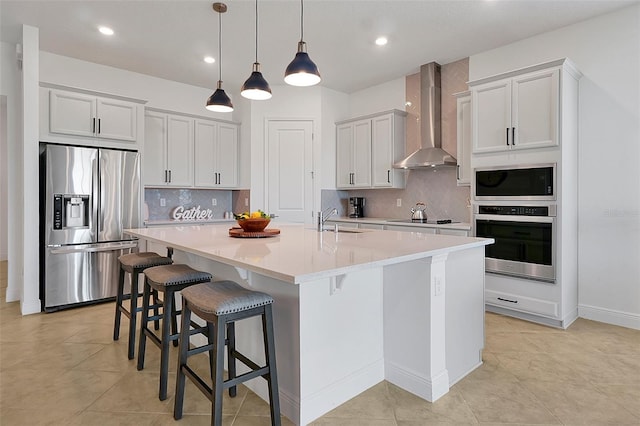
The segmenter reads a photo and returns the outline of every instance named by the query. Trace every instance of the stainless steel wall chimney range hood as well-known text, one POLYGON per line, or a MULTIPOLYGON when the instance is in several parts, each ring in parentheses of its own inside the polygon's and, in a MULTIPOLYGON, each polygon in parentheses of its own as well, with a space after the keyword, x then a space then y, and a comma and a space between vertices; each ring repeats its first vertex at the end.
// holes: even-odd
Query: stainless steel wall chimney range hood
POLYGON ((433 61, 420 67, 420 95, 421 107, 420 120, 421 148, 411 154, 403 160, 393 165, 394 168, 410 169, 434 167, 456 166, 456 159, 441 148, 441 74, 440 65, 433 61))

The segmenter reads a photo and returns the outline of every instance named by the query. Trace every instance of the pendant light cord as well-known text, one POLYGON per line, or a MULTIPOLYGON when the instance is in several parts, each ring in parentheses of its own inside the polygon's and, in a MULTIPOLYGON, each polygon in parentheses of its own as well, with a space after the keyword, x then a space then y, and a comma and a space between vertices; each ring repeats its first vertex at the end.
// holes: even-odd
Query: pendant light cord
POLYGON ((218 12, 219 16, 219 81, 222 81, 221 60, 221 36, 222 32, 221 27, 221 12, 218 12))
POLYGON ((255 3, 255 63, 258 63, 258 0, 256 0, 255 3))
POLYGON ((300 41, 303 42, 303 33, 304 17, 303 19, 304 13, 304 9, 303 0, 301 0, 301 37, 300 41))

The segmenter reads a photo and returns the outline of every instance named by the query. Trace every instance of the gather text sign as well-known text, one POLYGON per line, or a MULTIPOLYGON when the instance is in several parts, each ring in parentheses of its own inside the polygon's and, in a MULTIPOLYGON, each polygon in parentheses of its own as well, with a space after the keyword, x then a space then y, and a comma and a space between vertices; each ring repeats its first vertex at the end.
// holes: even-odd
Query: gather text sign
POLYGON ((207 220, 213 218, 213 211, 210 209, 201 209, 200 204, 196 207, 186 208, 181 205, 174 208, 171 214, 173 220, 207 220))

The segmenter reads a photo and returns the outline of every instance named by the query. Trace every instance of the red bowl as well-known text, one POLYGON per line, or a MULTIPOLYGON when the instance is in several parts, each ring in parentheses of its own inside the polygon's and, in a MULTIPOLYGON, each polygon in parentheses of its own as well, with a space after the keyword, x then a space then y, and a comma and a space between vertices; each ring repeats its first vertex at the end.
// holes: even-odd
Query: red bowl
POLYGON ((262 232, 266 228, 270 221, 270 218, 248 218, 246 219, 238 219, 237 222, 240 227, 246 232, 262 232))

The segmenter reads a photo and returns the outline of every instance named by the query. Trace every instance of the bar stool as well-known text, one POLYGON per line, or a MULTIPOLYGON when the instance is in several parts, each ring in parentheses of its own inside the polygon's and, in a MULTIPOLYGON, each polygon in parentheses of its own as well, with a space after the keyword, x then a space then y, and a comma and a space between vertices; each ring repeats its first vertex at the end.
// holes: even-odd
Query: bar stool
POLYGON ((224 390, 229 389, 230 396, 236 396, 236 385, 259 376, 267 380, 269 392, 271 423, 277 426, 281 425, 276 365, 272 311, 273 298, 267 294, 246 289, 232 281, 220 281, 196 285, 185 289, 182 293, 183 303, 182 321, 174 409, 174 419, 178 420, 182 417, 185 386, 185 380, 187 376, 212 403, 212 426, 220 426, 222 422, 222 403, 224 390), (255 316, 261 315, 262 321, 266 366, 261 367, 236 350, 235 343, 235 321, 255 316), (212 350, 216 353, 213 359, 213 386, 209 387, 187 364, 188 357, 205 350, 212 350), (213 323, 214 335, 208 345, 189 349, 189 325, 192 312, 209 324, 213 323), (225 328, 227 336, 228 380, 223 379, 223 370, 225 343, 225 328), (251 371, 236 377, 236 359, 249 367, 251 371))
POLYGON ((176 320, 176 316, 182 312, 175 308, 175 293, 195 284, 209 282, 212 277, 209 273, 195 270, 184 264, 173 264, 149 268, 144 271, 145 277, 138 357, 137 369, 142 370, 144 366, 146 343, 147 336, 161 351, 159 400, 167 399, 167 387, 169 352, 169 345, 172 340, 177 347, 178 334, 176 320), (162 318, 161 330, 159 335, 149 328, 149 322, 155 321, 162 318), (162 302, 155 302, 152 306, 150 302, 152 290, 164 294, 162 302), (157 308, 158 306, 162 307, 162 314, 149 316, 149 310, 157 308), (170 321, 173 331, 170 331, 170 321))
POLYGON ((135 336, 137 317, 137 313, 143 309, 138 306, 139 289, 138 286, 138 275, 148 268, 161 265, 167 265, 173 262, 171 258, 162 256, 154 252, 141 252, 137 253, 124 254, 118 257, 120 264, 119 278, 116 298, 113 340, 115 341, 119 340, 121 317, 122 313, 130 320, 128 338, 128 359, 134 359, 135 341, 135 336), (124 294, 125 271, 131 274, 131 290, 129 294, 124 294), (130 307, 128 311, 124 306, 123 301, 130 299, 130 307))

